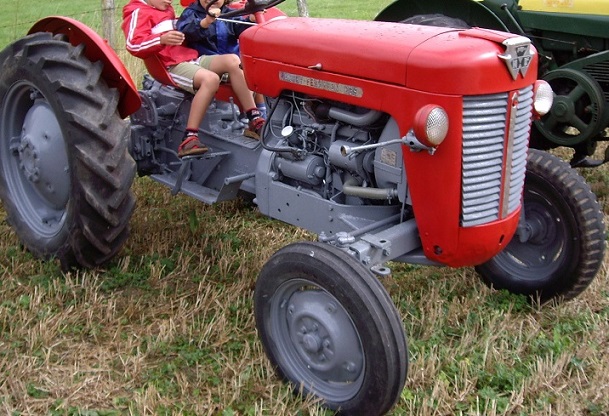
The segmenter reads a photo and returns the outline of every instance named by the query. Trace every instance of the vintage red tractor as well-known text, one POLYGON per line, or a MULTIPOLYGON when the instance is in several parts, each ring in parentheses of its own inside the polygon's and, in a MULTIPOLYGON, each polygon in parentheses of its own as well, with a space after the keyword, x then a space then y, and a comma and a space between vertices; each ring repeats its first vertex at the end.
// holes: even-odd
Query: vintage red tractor
POLYGON ((548 114, 535 122, 531 135, 531 147, 545 150, 561 146, 574 149, 571 159, 571 165, 581 167, 594 167, 609 161, 609 147, 605 145, 604 156, 593 158, 599 143, 607 141, 607 129, 609 125, 609 13, 609 1, 601 0, 397 0, 379 13, 375 20, 390 21, 399 21, 461 28, 474 26, 512 32, 529 37, 537 49, 540 57, 539 78, 549 82, 556 95, 552 109, 548 114))
POLYGON ((546 81, 537 81, 538 54, 527 37, 483 29, 455 29, 384 22, 286 17, 272 7, 281 1, 246 0, 241 8, 221 18, 255 13, 258 23, 240 36, 242 63, 250 88, 268 97, 272 107, 260 141, 244 137, 240 110, 231 98, 230 84, 223 85, 200 127, 202 139, 212 150, 201 157, 177 158, 176 149, 183 135, 192 96, 167 84, 165 69, 148 60, 149 73, 139 91, 114 51, 93 30, 70 18, 50 17, 35 23, 29 34, 0 51, 0 194, 12 228, 28 250, 43 259, 58 259, 64 267, 101 267, 117 255, 126 240, 135 203, 130 187, 136 174, 148 175, 165 186, 209 204, 250 194, 262 214, 318 233, 318 241, 290 244, 273 255, 259 273, 254 295, 256 325, 267 355, 281 376, 329 407, 347 414, 377 415, 387 412, 400 397, 408 369, 408 352, 401 317, 378 278, 389 274, 390 261, 453 267, 475 266, 485 283, 546 302, 571 299, 583 291, 595 277, 605 255, 604 219, 594 195, 577 171, 551 154, 528 148, 531 121, 550 110, 553 94, 546 81))

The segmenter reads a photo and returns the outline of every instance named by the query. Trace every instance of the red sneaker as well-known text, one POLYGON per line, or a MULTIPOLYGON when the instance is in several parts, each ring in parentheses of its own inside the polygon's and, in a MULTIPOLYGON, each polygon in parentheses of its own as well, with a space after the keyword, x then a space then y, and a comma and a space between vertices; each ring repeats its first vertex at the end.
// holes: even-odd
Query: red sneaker
POLYGON ((188 135, 181 143, 178 148, 178 157, 181 158, 186 156, 190 156, 201 155, 205 153, 209 150, 208 147, 201 143, 196 135, 188 135))
POLYGON ((244 131, 244 136, 249 137, 253 139, 260 140, 260 138, 265 121, 265 119, 259 116, 249 121, 248 126, 244 131))

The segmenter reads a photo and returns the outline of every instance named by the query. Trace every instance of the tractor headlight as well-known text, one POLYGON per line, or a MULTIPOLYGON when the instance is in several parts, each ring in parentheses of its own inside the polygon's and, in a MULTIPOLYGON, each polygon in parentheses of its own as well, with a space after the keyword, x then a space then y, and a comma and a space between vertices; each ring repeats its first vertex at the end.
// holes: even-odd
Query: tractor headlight
POLYGON ((553 102, 554 94, 551 87, 549 83, 543 80, 539 80, 535 82, 534 91, 534 102, 533 107, 535 112, 538 117, 542 117, 549 112, 552 106, 553 102))
POLYGON ((442 107, 430 104, 423 107, 416 113, 413 128, 415 136, 421 144, 430 148, 435 148, 443 142, 448 132, 449 125, 447 112, 442 107))

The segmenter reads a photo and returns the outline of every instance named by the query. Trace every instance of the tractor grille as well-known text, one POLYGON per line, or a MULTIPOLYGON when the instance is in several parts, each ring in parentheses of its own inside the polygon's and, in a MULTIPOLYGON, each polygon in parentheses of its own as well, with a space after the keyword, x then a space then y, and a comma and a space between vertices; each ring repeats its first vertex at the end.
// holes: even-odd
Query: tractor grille
POLYGON ((586 65, 582 70, 599 82, 604 95, 605 101, 609 101, 609 61, 602 61, 586 65))
POLYGON ((506 128, 510 128, 510 122, 507 118, 508 110, 508 93, 490 95, 464 97, 463 121, 462 202, 461 225, 467 227, 483 224, 500 219, 513 212, 519 207, 524 183, 533 98, 533 90, 531 86, 519 91, 517 108, 512 120, 513 135, 508 134, 506 144, 506 128), (510 165, 504 170, 504 164, 510 165), (508 146, 507 152, 503 151, 508 146))

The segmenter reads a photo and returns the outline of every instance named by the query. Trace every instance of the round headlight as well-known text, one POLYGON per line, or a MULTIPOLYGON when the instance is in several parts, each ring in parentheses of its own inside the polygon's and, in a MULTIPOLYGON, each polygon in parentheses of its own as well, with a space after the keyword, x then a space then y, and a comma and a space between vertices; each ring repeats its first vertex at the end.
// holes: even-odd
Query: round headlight
POLYGON ((416 137, 422 144, 431 147, 436 147, 443 142, 447 135, 449 126, 447 113, 443 108, 436 105, 429 104, 421 108, 417 113, 415 117, 413 129, 416 137))
POLYGON ((553 104, 554 94, 551 87, 549 83, 543 80, 539 80, 535 82, 534 91, 534 103, 533 105, 536 115, 540 117, 543 116, 549 112, 553 104))

